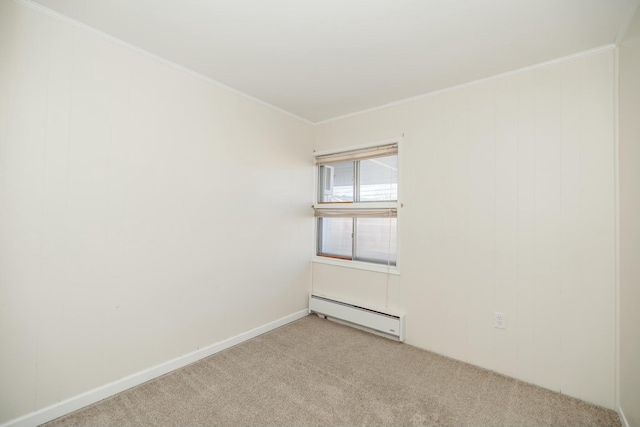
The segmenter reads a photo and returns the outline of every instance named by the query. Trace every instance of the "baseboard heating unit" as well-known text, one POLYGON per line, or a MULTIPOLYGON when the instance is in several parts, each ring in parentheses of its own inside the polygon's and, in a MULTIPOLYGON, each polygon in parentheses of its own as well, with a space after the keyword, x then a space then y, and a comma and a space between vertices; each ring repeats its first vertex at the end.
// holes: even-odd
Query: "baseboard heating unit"
POLYGON ((312 294, 311 293, 309 301, 309 311, 329 317, 344 321, 386 334, 396 338, 401 341, 404 341, 404 315, 386 310, 373 309, 361 306, 339 301, 312 294))

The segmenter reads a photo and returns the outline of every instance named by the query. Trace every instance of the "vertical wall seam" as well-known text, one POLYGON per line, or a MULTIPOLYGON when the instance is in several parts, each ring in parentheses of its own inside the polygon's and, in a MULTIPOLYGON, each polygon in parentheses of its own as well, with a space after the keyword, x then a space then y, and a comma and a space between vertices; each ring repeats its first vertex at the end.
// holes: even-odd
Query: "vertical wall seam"
MULTIPOLYGON (((563 223, 564 201, 563 192, 564 188, 563 171, 563 149, 564 143, 563 136, 565 125, 564 108, 565 96, 564 98, 566 64, 560 70, 559 86, 560 102, 559 112, 560 116, 559 154, 559 166, 560 208, 560 221, 559 240, 560 252, 559 303, 561 312, 564 311, 562 306, 563 300, 564 272, 564 261, 565 257, 563 241, 563 223)), ((560 361, 559 359, 560 369, 559 388, 561 393, 563 388, 564 371, 563 360, 564 351, 563 340, 564 336, 563 331, 563 316, 558 316, 560 336, 560 361)))
MULTIPOLYGON (((71 142, 72 134, 71 129, 73 105, 73 87, 75 63, 76 37, 76 27, 72 25, 71 32, 71 57, 69 87, 68 118, 67 129, 67 154, 66 152, 67 161, 65 189, 65 209, 64 213, 65 217, 65 227, 63 252, 64 252, 65 259, 66 264, 69 256, 69 229, 70 225, 69 210, 70 199, 69 191, 71 160, 70 152, 71 150, 71 142)), ((66 310, 68 300, 67 289, 64 289, 64 303, 62 308, 66 310)), ((65 269, 65 274, 69 271, 65 269)))
POLYGON ((613 392, 615 408, 619 407, 620 401, 620 368, 619 364, 620 350, 620 245, 620 203, 619 162, 619 57, 619 47, 614 48, 614 71, 613 80, 614 84, 613 97, 614 125, 614 215, 614 292, 614 388, 613 392))
MULTIPOLYGON (((470 131, 470 108, 471 104, 470 97, 470 91, 466 88, 464 91, 465 98, 466 134, 463 142, 465 146, 465 150, 466 154, 465 159, 466 165, 465 169, 467 176, 466 184, 467 186, 467 210, 464 217, 465 237, 465 247, 466 251, 465 258, 467 265, 467 272, 469 267, 470 255, 470 241, 469 234, 470 230, 469 225, 469 211, 468 209, 471 195, 470 182, 470 142, 471 138, 470 131)), ((465 362, 469 362, 470 348, 469 320, 468 315, 464 315, 464 328, 466 340, 463 356, 465 362)), ((468 314, 468 293, 464 292, 464 305, 468 314)))
POLYGON ((515 315, 516 319, 516 329, 515 333, 516 347, 516 364, 519 377, 522 377, 520 358, 520 313, 520 291, 521 285, 520 256, 520 166, 520 119, 521 115, 520 102, 520 89, 521 79, 515 79, 516 113, 516 202, 516 287, 515 291, 516 299, 516 311, 515 315))
POLYGON ((537 293, 536 278, 536 264, 535 260, 536 256, 536 193, 537 175, 536 148, 538 128, 537 123, 538 99, 538 90, 537 86, 539 71, 535 71, 532 78, 533 102, 533 141, 532 148, 533 166, 532 211, 532 255, 533 259, 531 271, 532 277, 532 309, 533 317, 532 344, 532 379, 534 384, 538 384, 536 365, 536 326, 537 324, 536 319, 537 315, 536 308, 537 293))
MULTIPOLYGON (((498 88, 499 82, 493 83, 493 302, 495 308, 498 298, 498 142, 498 88)), ((498 336, 494 328, 493 341, 493 362, 497 368, 496 360, 498 353, 498 336)), ((500 311, 504 311, 503 307, 500 311)))
MULTIPOLYGON (((41 221, 40 225, 39 258, 40 281, 38 288, 44 285, 42 280, 44 277, 44 250, 45 196, 47 173, 47 159, 49 134, 50 96, 51 79, 52 39, 53 18, 47 17, 49 25, 49 36, 47 42, 48 49, 47 62, 46 92, 45 99, 46 104, 45 109, 45 121, 43 143, 42 172, 41 195, 41 205, 40 209, 41 221)), ((42 300, 42 292, 38 292, 36 324, 36 348, 34 402, 34 407, 37 408, 39 389, 38 385, 39 371, 40 347, 40 326, 42 318, 41 310, 42 300)))

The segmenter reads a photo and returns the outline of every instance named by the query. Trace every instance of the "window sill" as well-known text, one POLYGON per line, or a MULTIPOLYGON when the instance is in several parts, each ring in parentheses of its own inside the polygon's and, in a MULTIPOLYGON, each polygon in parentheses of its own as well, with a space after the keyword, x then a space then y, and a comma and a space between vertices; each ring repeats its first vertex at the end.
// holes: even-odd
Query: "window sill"
POLYGON ((359 261, 344 260, 338 259, 319 256, 313 256, 312 262, 316 263, 332 265, 363 270, 395 275, 400 275, 400 273, 396 266, 389 266, 359 261))

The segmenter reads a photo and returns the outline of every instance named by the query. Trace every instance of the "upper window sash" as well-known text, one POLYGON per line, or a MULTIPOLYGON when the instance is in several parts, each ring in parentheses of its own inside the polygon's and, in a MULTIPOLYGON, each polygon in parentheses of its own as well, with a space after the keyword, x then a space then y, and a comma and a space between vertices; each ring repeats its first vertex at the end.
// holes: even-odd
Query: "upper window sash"
POLYGON ((316 156, 318 170, 317 201, 322 204, 331 203, 365 203, 387 201, 397 201, 398 181, 398 143, 392 143, 381 146, 326 154, 316 156))

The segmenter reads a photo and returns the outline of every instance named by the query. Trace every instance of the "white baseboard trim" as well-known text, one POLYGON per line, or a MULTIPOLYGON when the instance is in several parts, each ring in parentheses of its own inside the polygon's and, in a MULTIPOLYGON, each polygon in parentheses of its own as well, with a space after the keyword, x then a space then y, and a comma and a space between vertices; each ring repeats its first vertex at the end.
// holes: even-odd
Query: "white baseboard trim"
POLYGON ((300 311, 225 340, 147 369, 99 387, 39 410, 9 421, 0 427, 33 427, 65 415, 96 402, 185 366, 270 331, 304 317, 308 315, 308 308, 300 311))
POLYGON ((621 421, 622 427, 630 427, 629 423, 628 422, 620 405, 617 406, 617 411, 621 421))

